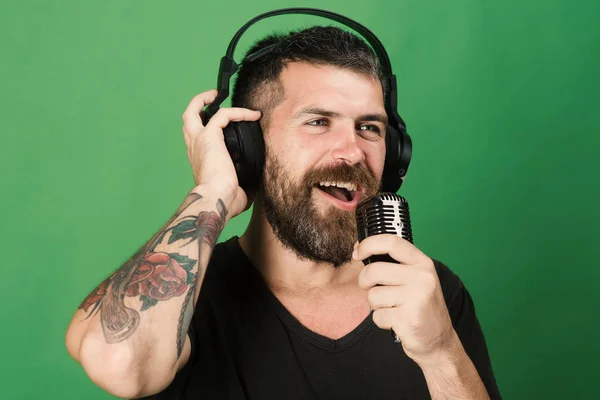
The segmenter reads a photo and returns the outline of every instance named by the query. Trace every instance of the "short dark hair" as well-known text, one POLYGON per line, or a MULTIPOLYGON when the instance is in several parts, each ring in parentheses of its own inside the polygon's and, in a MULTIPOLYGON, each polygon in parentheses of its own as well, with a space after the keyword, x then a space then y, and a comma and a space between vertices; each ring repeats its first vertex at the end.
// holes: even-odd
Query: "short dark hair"
POLYGON ((268 46, 276 45, 274 49, 252 61, 246 62, 245 58, 238 72, 238 76, 234 86, 232 97, 232 106, 260 110, 263 114, 263 119, 267 122, 274 107, 283 99, 283 88, 280 83, 279 78, 284 67, 291 62, 305 62, 316 65, 331 65, 367 75, 379 80, 385 94, 386 88, 383 73, 379 62, 374 52, 368 44, 356 35, 336 27, 328 26, 315 26, 306 29, 293 31, 286 34, 272 34, 258 41, 248 50, 245 57, 262 49, 268 46))

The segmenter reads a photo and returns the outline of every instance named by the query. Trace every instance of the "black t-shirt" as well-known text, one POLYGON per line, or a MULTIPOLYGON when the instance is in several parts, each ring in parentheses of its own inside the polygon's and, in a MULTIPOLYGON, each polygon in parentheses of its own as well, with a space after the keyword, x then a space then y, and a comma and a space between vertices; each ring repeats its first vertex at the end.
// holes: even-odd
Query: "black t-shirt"
MULTIPOLYGON (((238 237, 216 245, 206 273, 189 331, 192 347, 192 351, 188 362, 176 376, 170 386, 150 399, 186 399, 276 400, 379 399, 431 399, 422 371, 404 352, 401 346, 393 341, 390 331, 381 329, 374 325, 371 314, 351 332, 336 341, 311 331, 290 314, 268 288, 239 245, 238 237)), ((501 399, 493 374, 484 337, 476 317, 472 299, 459 278, 440 262, 434 261, 454 327, 465 349, 478 371, 492 399, 501 399)))

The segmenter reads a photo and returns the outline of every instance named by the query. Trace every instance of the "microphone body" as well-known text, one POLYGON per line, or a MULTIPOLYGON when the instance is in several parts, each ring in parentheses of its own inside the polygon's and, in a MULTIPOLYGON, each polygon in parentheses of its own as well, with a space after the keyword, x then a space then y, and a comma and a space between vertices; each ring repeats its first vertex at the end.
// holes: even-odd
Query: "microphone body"
MULTIPOLYGON (((381 234, 393 234, 401 237, 413 243, 413 238, 410 220, 409 208, 406 199, 394 193, 378 193, 377 195, 365 200, 358 205, 356 211, 356 217, 359 242, 370 236, 381 234)), ((388 254, 372 256, 364 260, 365 265, 377 261, 396 262, 388 254)))

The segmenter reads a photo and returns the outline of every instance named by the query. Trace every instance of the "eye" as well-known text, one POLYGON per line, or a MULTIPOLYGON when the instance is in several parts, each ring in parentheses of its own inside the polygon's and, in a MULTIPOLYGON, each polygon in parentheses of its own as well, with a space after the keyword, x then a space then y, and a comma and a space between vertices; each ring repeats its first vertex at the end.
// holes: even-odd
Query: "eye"
POLYGON ((327 126, 329 125, 329 121, 327 119, 321 118, 322 119, 313 120, 308 122, 307 125, 314 126, 327 126))
POLYGON ((374 139, 378 138, 382 136, 382 132, 380 128, 378 126, 374 125, 360 125, 358 128, 361 134, 362 134, 368 138, 372 138, 374 139))

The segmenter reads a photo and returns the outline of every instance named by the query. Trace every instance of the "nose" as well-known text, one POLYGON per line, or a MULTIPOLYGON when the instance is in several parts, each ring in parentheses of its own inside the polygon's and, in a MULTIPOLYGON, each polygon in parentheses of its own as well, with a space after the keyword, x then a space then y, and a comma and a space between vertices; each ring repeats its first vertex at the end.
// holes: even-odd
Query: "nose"
POLYGON ((338 134, 339 138, 336 142, 331 153, 333 158, 337 161, 341 161, 351 165, 356 165, 362 163, 365 159, 365 152, 360 146, 357 135, 353 127, 351 130, 346 129, 338 134))

